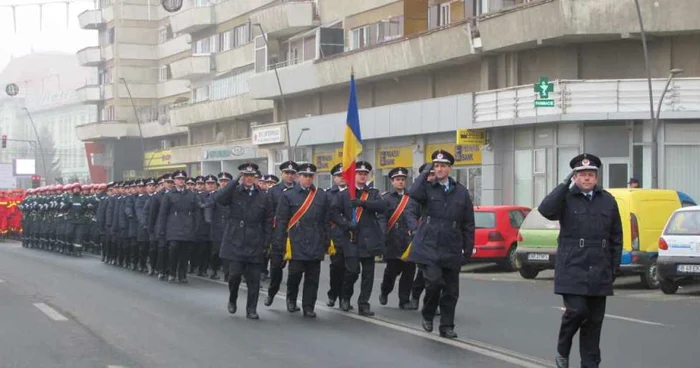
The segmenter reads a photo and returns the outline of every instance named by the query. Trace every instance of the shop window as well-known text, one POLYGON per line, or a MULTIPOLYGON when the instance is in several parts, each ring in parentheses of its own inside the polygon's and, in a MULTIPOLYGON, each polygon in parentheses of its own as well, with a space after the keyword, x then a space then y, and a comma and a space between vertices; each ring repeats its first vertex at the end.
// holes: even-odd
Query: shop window
POLYGON ((514 204, 525 206, 532 207, 533 203, 532 197, 533 189, 533 169, 532 150, 516 150, 515 154, 514 193, 514 204))
POLYGON ((327 189, 331 188, 332 184, 332 179, 330 174, 325 173, 323 174, 317 174, 315 177, 315 184, 317 188, 323 189, 327 189))
POLYGON ((462 167, 464 168, 453 169, 453 176, 455 180, 467 188, 470 194, 471 199, 474 205, 481 205, 481 183, 482 175, 480 167, 462 167))

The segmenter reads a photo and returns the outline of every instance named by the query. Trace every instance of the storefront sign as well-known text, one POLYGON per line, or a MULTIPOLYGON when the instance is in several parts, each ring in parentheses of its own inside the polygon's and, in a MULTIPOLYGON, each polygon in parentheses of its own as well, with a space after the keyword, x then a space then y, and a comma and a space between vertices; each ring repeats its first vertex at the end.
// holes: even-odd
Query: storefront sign
POLYGON ((252 134, 252 143, 255 145, 261 145, 283 143, 285 142, 284 132, 284 128, 281 126, 277 126, 275 127, 265 127, 257 128, 253 129, 252 134))
POLYGON ((335 165, 334 161, 335 157, 335 152, 327 152, 325 153, 320 153, 314 154, 313 159, 313 163, 317 168, 317 172, 329 172, 334 165, 335 165))
POLYGON ((162 150, 160 151, 154 151, 146 152, 144 158, 144 168, 148 170, 152 169, 156 169, 163 166, 167 166, 171 165, 172 154, 170 150, 162 150))
POLYGON ((377 169, 389 169, 399 167, 411 168, 413 165, 413 151, 411 147, 400 147, 396 148, 381 148, 377 150, 377 169))
POLYGON ((213 147, 202 149, 202 161, 209 161, 233 160, 241 158, 246 155, 247 151, 251 152, 255 151, 252 147, 236 146, 220 146, 218 147, 213 147))
POLYGON ((479 145, 464 145, 442 144, 427 144, 425 151, 425 158, 426 162, 430 162, 432 153, 439 149, 446 150, 455 156, 455 166, 470 165, 480 165, 482 162, 482 152, 479 145))
POLYGON ((554 83, 549 82, 548 77, 540 77, 538 81, 534 86, 534 92, 536 92, 538 96, 536 98, 534 106, 537 107, 555 107, 555 103, 553 99, 550 99, 549 93, 554 93, 554 83))
POLYGON ((486 133, 484 130, 462 129, 458 129, 456 132, 456 145, 486 145, 486 133))

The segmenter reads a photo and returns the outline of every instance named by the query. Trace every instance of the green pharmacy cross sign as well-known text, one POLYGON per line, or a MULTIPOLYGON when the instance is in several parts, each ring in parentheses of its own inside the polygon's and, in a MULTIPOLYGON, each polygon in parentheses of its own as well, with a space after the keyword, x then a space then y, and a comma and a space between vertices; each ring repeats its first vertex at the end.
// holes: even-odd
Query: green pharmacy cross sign
POLYGON ((549 81, 547 77, 540 77, 538 82, 534 86, 534 92, 538 93, 538 97, 535 101, 535 107, 554 107, 555 105, 554 100, 549 98, 549 93, 554 92, 554 84, 549 81))

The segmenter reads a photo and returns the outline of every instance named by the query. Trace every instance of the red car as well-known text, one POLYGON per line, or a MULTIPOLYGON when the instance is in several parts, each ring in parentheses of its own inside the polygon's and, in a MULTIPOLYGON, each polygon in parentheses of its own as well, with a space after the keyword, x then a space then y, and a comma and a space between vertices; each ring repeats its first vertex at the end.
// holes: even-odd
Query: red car
POLYGON ((515 252, 517 245, 518 233, 519 229, 525 218, 531 209, 527 207, 506 205, 504 206, 479 206, 474 208, 475 214, 475 244, 472 256, 472 261, 479 262, 495 262, 505 269, 510 272, 517 270, 515 252))

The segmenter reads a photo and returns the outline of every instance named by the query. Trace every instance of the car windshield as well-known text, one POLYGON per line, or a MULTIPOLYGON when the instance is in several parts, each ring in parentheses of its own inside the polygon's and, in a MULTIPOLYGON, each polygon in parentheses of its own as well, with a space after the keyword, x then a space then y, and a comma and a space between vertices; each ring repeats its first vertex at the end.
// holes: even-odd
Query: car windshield
POLYGON ((664 235, 700 235, 700 211, 681 211, 673 214, 664 232, 664 235))
POLYGON ((475 226, 477 229, 482 228, 496 228, 496 222, 495 213, 491 212, 474 212, 475 220, 475 226))
POLYGON ((527 216, 522 224, 521 229, 532 229, 559 230, 559 221, 551 221, 545 218, 534 208, 527 216))

